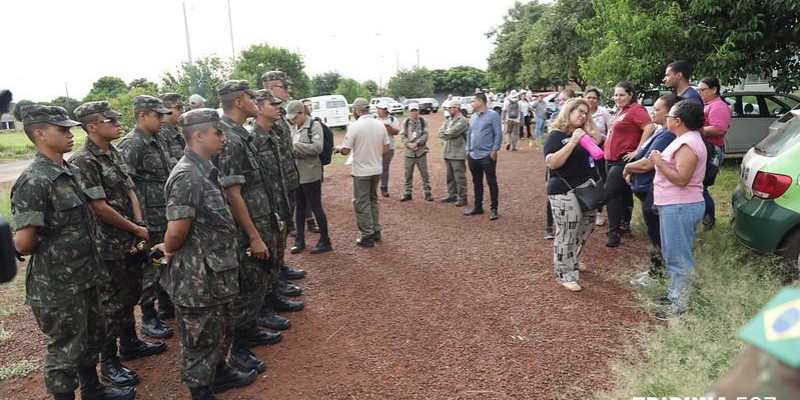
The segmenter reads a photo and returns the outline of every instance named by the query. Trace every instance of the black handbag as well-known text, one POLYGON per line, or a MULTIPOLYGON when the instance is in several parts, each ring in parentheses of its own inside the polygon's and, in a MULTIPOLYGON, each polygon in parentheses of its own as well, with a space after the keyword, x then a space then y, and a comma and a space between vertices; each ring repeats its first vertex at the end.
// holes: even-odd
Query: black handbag
POLYGON ((596 182, 594 179, 590 179, 579 186, 574 188, 559 174, 557 174, 559 179, 565 183, 570 189, 567 193, 573 193, 577 200, 582 211, 586 211, 597 210, 607 203, 608 196, 604 186, 604 180, 600 177, 596 182))

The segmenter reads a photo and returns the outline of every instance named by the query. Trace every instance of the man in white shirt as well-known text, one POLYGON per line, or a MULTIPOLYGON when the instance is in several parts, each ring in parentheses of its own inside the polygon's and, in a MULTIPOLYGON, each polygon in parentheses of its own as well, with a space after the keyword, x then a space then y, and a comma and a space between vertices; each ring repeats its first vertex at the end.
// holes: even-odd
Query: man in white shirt
POLYGON ((385 126, 389 139, 389 151, 383 154, 382 169, 380 180, 380 186, 382 197, 389 197, 388 187, 389 177, 389 168, 395 152, 396 137, 399 132, 400 126, 400 121, 389 113, 387 104, 383 102, 377 104, 377 114, 376 119, 385 126))
POLYGON ((346 155, 352 153, 353 201, 356 216, 356 220, 360 235, 356 242, 359 247, 374 247, 376 241, 381 240, 381 228, 377 195, 378 186, 383 167, 383 155, 389 151, 390 140, 384 125, 370 115, 368 100, 361 98, 356 98, 353 103, 353 112, 357 120, 349 125, 342 145, 334 148, 334 152, 346 155))

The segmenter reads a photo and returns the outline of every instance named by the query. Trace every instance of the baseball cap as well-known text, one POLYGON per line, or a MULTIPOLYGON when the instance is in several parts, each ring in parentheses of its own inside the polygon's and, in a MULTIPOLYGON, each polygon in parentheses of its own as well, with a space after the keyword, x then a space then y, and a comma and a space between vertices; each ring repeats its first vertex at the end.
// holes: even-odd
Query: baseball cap
POLYGON ((192 106, 196 106, 202 103, 204 104, 207 100, 200 95, 198 94, 192 94, 189 98, 190 105, 192 106))
POLYGON ((249 87, 248 81, 244 80, 228 80, 218 85, 217 88, 218 95, 221 96, 228 94, 237 92, 242 91, 254 97, 253 91, 249 87))
POLYGON ((23 115, 23 125, 29 125, 41 123, 47 123, 63 127, 72 127, 80 125, 79 122, 69 119, 67 111, 63 107, 55 106, 46 106, 35 104, 27 107, 22 111, 23 115))
POLYGON ((183 108, 184 104, 181 95, 177 93, 164 93, 159 96, 163 103, 165 108, 169 108, 174 107, 179 108, 183 108))
POLYGON ((118 118, 121 114, 112 108, 109 102, 105 101, 96 101, 92 102, 83 103, 74 110, 73 113, 78 120, 83 121, 88 117, 94 114, 100 114, 106 117, 113 118, 118 118))
POLYGON ((219 115, 216 110, 208 108, 199 108, 197 109, 191 110, 181 115, 178 120, 178 126, 182 128, 190 126, 208 123, 223 132, 224 128, 219 115))
POLYGON ((419 110, 419 104, 417 103, 410 103, 408 107, 409 111, 412 110, 419 110))
POLYGON ((462 104, 461 104, 460 100, 451 100, 449 103, 449 107, 456 107, 461 108, 462 104))
POLYGON ((518 92, 516 90, 512 90, 509 94, 510 97, 516 97, 518 96, 518 92))
POLYGON ((353 101, 352 105, 354 109, 359 109, 363 110, 369 108, 369 102, 364 98, 357 98, 353 101))
POLYGON ((254 92, 255 100, 258 102, 264 101, 268 101, 272 104, 281 104, 282 100, 274 95, 272 91, 268 89, 261 89, 254 92))
POLYGON ((133 99, 134 110, 146 109, 150 109, 157 112, 161 114, 171 114, 172 111, 164 107, 161 99, 152 96, 146 95, 140 95, 133 99))
POLYGON ((305 112, 305 107, 301 101, 297 100, 292 100, 294 101, 289 102, 286 108, 286 119, 291 121, 295 119, 298 114, 305 112))
POLYGON ((262 84, 263 83, 274 81, 280 81, 290 86, 292 85, 292 81, 285 72, 276 70, 274 71, 270 71, 263 74, 261 77, 262 84))
POLYGON ((377 102, 376 108, 383 109, 387 109, 388 111, 388 105, 384 102, 379 102, 378 104, 377 102))

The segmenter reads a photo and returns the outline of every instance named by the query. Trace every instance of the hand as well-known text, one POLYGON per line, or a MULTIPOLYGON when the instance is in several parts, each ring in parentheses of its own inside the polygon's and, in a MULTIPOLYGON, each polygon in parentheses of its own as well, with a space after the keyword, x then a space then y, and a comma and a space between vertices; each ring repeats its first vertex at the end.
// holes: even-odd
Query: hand
POLYGON ((633 152, 628 152, 630 153, 626 153, 622 156, 622 160, 628 162, 632 161, 635 157, 635 153, 633 152))
POLYGON ((580 141, 580 139, 587 133, 581 128, 577 128, 572 134, 570 141, 576 144, 580 141))
POLYGON ((415 151, 418 149, 418 143, 415 142, 410 144, 410 148, 415 151))
POLYGON ((173 253, 169 253, 166 251, 164 243, 163 242, 155 245, 150 249, 151 253, 154 252, 161 252, 163 255, 162 260, 162 264, 168 264, 172 257, 173 257, 173 253))
POLYGON ((336 146, 336 147, 333 148, 333 153, 336 154, 340 154, 341 152, 341 147, 336 146))
POLYGON ((490 157, 493 162, 496 162, 497 160, 497 151, 493 151, 490 153, 490 157))
POLYGON ((628 185, 631 185, 632 174, 629 172, 625 170, 623 172, 623 177, 625 181, 628 185))
POLYGON ((268 249, 266 245, 260 237, 256 237, 250 241, 250 250, 251 254, 250 256, 257 259, 262 260, 266 259, 269 255, 268 249))
POLYGON ((662 160, 662 156, 659 150, 652 150, 649 156, 649 160, 655 165, 658 162, 662 160))
POLYGON ((146 240, 149 238, 149 234, 147 228, 145 227, 137 226, 137 228, 135 234, 136 237, 146 240))

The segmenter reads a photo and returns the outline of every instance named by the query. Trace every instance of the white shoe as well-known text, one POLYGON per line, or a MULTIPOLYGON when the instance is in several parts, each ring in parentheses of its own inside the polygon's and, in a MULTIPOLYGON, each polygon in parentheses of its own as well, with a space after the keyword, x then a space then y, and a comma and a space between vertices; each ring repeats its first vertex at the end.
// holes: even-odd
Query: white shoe
POLYGON ((588 268, 581 260, 578 264, 578 270, 582 272, 587 271, 588 268))
POLYGON ((568 290, 573 292, 577 292, 582 290, 582 287, 576 282, 572 281, 570 282, 560 282, 562 286, 568 290))
POLYGON ((601 213, 598 212, 596 216, 596 220, 595 225, 597 226, 601 226, 605 225, 606 221, 606 220, 605 216, 601 213))
POLYGON ((646 274, 630 281, 631 284, 639 288, 645 288, 651 285, 656 281, 648 275, 646 274))

